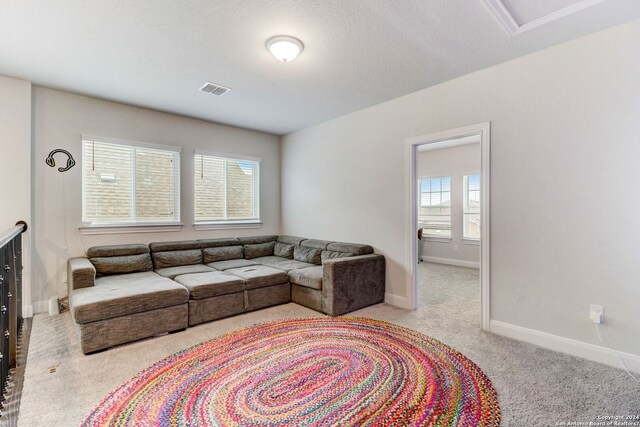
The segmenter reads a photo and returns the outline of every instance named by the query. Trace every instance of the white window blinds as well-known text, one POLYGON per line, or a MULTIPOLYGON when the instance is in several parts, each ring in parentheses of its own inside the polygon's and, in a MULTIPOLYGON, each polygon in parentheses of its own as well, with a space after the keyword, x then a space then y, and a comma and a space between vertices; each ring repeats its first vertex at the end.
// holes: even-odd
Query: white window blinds
POLYGON ((251 222, 260 220, 259 205, 259 159, 239 158, 228 157, 223 155, 212 155, 196 153, 195 158, 194 194, 195 212, 195 223, 226 222, 251 222))
POLYGON ((180 155, 178 149, 168 149, 150 148, 125 144, 84 139, 83 147, 83 221, 94 224, 126 224, 180 222, 180 155))
POLYGON ((425 236, 451 238, 451 177, 437 177, 435 178, 428 178, 420 180, 420 205, 418 215, 418 225, 422 228, 425 236))
POLYGON ((464 175, 464 192, 463 215, 463 239, 480 240, 480 175, 464 175))

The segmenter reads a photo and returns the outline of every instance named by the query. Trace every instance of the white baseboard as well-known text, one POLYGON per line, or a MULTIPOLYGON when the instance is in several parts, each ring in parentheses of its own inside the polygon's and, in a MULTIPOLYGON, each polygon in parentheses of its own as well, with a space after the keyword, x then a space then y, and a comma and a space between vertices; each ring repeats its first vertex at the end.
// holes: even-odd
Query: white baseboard
POLYGON ((33 314, 42 313, 48 313, 49 311, 49 302, 50 301, 47 300, 43 301, 37 301, 33 303, 31 307, 31 312, 33 316, 33 314))
POLYGON ((407 297, 403 297, 393 294, 389 293, 385 293, 385 303, 401 308, 410 309, 409 302, 407 297))
POLYGON ((23 318, 29 318, 33 317, 33 306, 31 305, 23 305, 22 310, 22 314, 23 318))
POLYGON ((480 263, 476 262, 460 260, 444 258, 435 257, 427 256, 422 256, 423 261, 428 262, 442 264, 457 266, 480 269, 480 263))
MULTIPOLYGON (((495 320, 490 320, 490 332, 510 338, 530 343, 541 347, 575 356, 622 369, 615 351, 606 347, 587 343, 511 324, 495 320)), ((622 352, 617 352, 623 360, 626 366, 630 371, 640 373, 640 355, 622 352)))

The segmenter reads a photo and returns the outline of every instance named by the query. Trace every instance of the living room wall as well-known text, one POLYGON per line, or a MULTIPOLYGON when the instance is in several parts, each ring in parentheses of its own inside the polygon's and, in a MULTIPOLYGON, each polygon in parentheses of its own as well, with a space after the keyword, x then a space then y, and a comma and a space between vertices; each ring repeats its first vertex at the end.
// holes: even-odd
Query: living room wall
POLYGON ((491 318, 531 337, 541 332, 576 341, 562 341, 567 345, 579 342, 599 345, 594 326, 589 319, 589 303, 605 305, 605 332, 612 347, 640 356, 640 290, 637 267, 640 256, 640 234, 638 160, 640 156, 640 20, 590 35, 284 136, 282 151, 282 225, 285 232, 319 238, 370 243, 387 258, 389 299, 402 304, 407 294, 408 250, 411 237, 406 235, 409 205, 406 178, 406 138, 491 121, 491 318))
MULTIPOLYGON (((34 311, 47 311, 46 301, 52 296, 66 296, 66 262, 69 257, 83 255, 86 248, 96 245, 223 237, 262 234, 278 234, 280 227, 280 142, 277 136, 183 117, 55 90, 34 86, 34 176, 35 182, 34 219, 34 282, 32 288, 34 311), (82 224, 81 213, 82 152, 81 139, 82 134, 88 135, 181 147, 181 218, 184 225, 180 232, 111 234, 107 235, 83 235, 77 231, 82 224), (212 231, 195 231, 192 226, 194 213, 193 198, 193 156, 196 149, 258 157, 262 159, 260 170, 260 199, 262 227, 254 229, 228 229, 212 231), (44 160, 54 148, 66 148, 75 158, 78 164, 68 171, 61 173, 45 164, 44 160)), ((63 163, 64 155, 57 160, 63 163)))
POLYGON ((30 82, 0 75, 0 146, 2 150, 0 157, 0 177, 2 200, 2 207, 0 211, 0 233, 12 227, 20 220, 27 222, 28 226, 27 232, 22 235, 24 257, 23 284, 23 301, 29 301, 30 277, 31 271, 30 258, 32 230, 31 205, 31 187, 32 181, 30 172, 31 168, 31 86, 30 82))

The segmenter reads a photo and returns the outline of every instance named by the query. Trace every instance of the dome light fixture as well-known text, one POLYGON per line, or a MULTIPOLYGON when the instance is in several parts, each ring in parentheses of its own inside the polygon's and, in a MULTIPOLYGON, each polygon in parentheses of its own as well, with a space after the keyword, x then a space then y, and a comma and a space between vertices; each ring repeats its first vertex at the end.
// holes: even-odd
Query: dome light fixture
POLYGON ((267 40, 266 45, 267 50, 278 60, 285 63, 294 60, 304 48, 303 42, 294 37, 285 35, 279 35, 270 38, 267 40))

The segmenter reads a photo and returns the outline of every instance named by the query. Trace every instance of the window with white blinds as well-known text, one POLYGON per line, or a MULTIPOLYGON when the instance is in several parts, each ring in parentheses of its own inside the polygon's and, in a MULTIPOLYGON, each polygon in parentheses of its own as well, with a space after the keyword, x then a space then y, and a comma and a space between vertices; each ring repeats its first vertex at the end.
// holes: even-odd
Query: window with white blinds
POLYGON ((471 240, 480 240, 480 175, 465 175, 463 180, 464 184, 463 193, 464 191, 463 216, 463 238, 471 240))
POLYGON ((92 224, 117 224, 172 223, 180 221, 180 155, 179 148, 167 147, 160 148, 132 145, 109 140, 109 142, 83 139, 83 221, 92 224))
POLYGON ((259 171, 260 159, 234 157, 223 155, 196 153, 195 158, 194 194, 195 214, 195 223, 223 223, 256 222, 260 221, 259 202, 259 171))
POLYGON ((421 179, 419 184, 420 188, 420 203, 418 215, 418 226, 423 229, 423 234, 428 237, 432 237, 451 238, 451 177, 436 177, 421 179))

